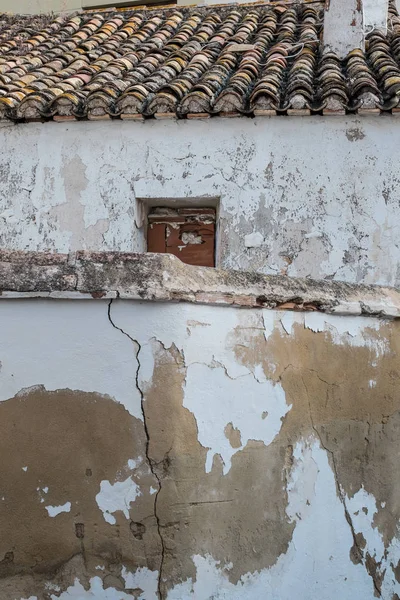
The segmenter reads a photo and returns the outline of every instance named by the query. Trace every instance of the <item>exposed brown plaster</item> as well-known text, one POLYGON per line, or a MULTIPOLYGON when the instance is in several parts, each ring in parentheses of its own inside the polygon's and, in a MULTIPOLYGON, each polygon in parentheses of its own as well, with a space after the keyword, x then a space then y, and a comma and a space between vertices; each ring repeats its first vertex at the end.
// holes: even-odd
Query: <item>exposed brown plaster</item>
POLYGON ((196 420, 193 414, 183 406, 183 399, 186 370, 184 358, 176 348, 165 349, 160 342, 154 341, 153 345, 156 363, 152 382, 144 392, 150 440, 149 453, 157 468, 162 483, 159 504, 159 513, 166 552, 164 562, 164 593, 176 584, 189 578, 196 579, 196 572, 191 558, 194 554, 209 555, 221 562, 222 569, 232 561, 233 567, 225 570, 227 577, 236 584, 243 574, 267 568, 274 564, 279 556, 287 551, 294 527, 286 515, 287 497, 283 476, 286 454, 280 442, 267 447, 259 442, 249 442, 246 448, 234 454, 229 474, 222 476, 222 461, 215 456, 212 470, 207 475, 205 468, 207 449, 199 444, 196 420))
POLYGON ((61 293, 70 298, 81 298, 85 295, 91 298, 116 297, 133 299, 199 303, 258 308, 276 308, 284 310, 319 311, 350 315, 364 315, 400 317, 400 292, 392 288, 344 283, 334 281, 290 278, 285 276, 269 276, 256 273, 189 266, 170 254, 146 254, 78 252, 70 255, 58 255, 46 253, 0 251, 0 297, 35 297, 39 296, 56 297, 61 293))
POLYGON ((0 453, 2 457, 0 483, 0 559, 0 598, 29 597, 36 594, 40 599, 49 597, 43 591, 44 582, 49 581, 66 589, 78 576, 84 586, 92 576, 120 576, 122 563, 133 570, 141 566, 157 571, 160 561, 160 546, 153 509, 154 499, 148 489, 158 484, 145 463, 139 468, 141 494, 131 506, 131 520, 142 525, 141 537, 133 535, 131 521, 120 512, 114 513, 116 525, 107 524, 96 502, 101 480, 122 481, 133 473, 127 468, 128 460, 144 456, 145 442, 142 422, 128 414, 124 407, 111 399, 98 394, 67 390, 48 391, 39 386, 0 404, 0 453), (68 500, 72 503, 71 511, 50 517, 45 507, 64 505, 68 500), (105 565, 105 572, 94 569, 98 565, 105 565))
POLYGON ((226 437, 229 441, 233 449, 234 448, 240 448, 242 444, 241 440, 241 436, 240 432, 237 428, 233 427, 233 425, 231 422, 226 425, 224 432, 226 437))
MULTIPOLYGON (((232 457, 232 469, 224 476, 220 459, 216 456, 211 473, 205 474, 206 450, 199 442, 195 416, 182 405, 187 371, 184 356, 174 345, 169 350, 154 339, 155 370, 151 383, 141 391, 145 426, 108 397, 65 390, 50 393, 39 387, 0 404, 0 453, 13 458, 5 464, 0 480, 13 493, 3 525, 0 512, 0 525, 5 534, 0 542, 0 599, 21 590, 21 598, 35 593, 41 600, 50 598, 43 594, 43 582, 49 580, 66 588, 77 576, 85 586, 90 576, 99 575, 95 564, 104 563, 103 584, 122 589, 121 564, 134 569, 141 566, 160 571, 159 586, 160 598, 164 599, 169 588, 196 574, 191 556, 211 554, 224 567, 232 561, 233 567, 225 573, 234 584, 243 575, 274 565, 279 556, 286 553, 295 525, 288 522, 286 489, 293 465, 293 446, 303 438, 315 433, 327 451, 354 542, 348 553, 352 561, 364 564, 376 593, 380 593, 383 573, 380 564, 368 554, 364 539, 355 531, 342 493, 352 497, 362 486, 377 499, 378 511, 375 521, 387 548, 398 529, 400 484, 398 478, 400 407, 398 391, 400 340, 398 322, 381 322, 380 330, 367 329, 372 345, 361 347, 336 344, 329 332, 315 332, 295 324, 292 336, 277 328, 266 341, 261 321, 250 328, 243 310, 243 318, 226 343, 234 350, 238 361, 253 370, 261 363, 267 377, 281 384, 292 407, 282 422, 281 432, 269 446, 253 441, 232 457), (107 525, 95 501, 100 481, 127 478, 123 468, 128 459, 146 455, 155 477, 146 468, 139 484, 146 489, 131 509, 131 522, 116 512, 117 526, 107 525), (47 504, 61 505, 67 500, 78 501, 77 509, 51 519, 42 508, 47 504), (45 505, 26 489, 35 491, 41 477, 41 487, 50 487, 45 505), (146 490, 159 484, 158 503, 146 490), (383 355, 376 352, 378 342, 387 344, 383 355), (372 374, 377 385, 368 386, 372 374)), ((233 447, 239 442, 240 431, 228 423, 225 431, 233 447)), ((133 363, 138 384, 140 363, 133 363)), ((140 359, 139 344, 136 358, 140 359)))
POLYGON ((392 566, 396 581, 399 583, 400 583, 400 561, 398 561, 396 565, 392 565, 392 566))
POLYGON ((371 576, 376 594, 380 593, 382 574, 379 570, 379 564, 374 566, 364 550, 364 546, 353 526, 344 495, 351 497, 363 487, 377 499, 377 509, 374 524, 382 534, 386 548, 397 534, 397 524, 400 518, 398 464, 400 453, 400 399, 398 390, 400 345, 399 326, 397 322, 383 323, 378 331, 370 329, 371 346, 359 347, 334 343, 329 332, 315 332, 295 324, 293 335, 281 334, 277 328, 266 342, 262 331, 236 328, 236 358, 251 369, 261 362, 266 375, 282 385, 288 402, 293 406, 284 419, 279 438, 281 444, 293 444, 302 437, 315 433, 328 453, 339 493, 355 543, 349 555, 354 562, 362 562, 371 576), (386 351, 380 354, 376 349, 379 340, 387 343, 386 351), (368 384, 372 377, 376 384, 372 387, 368 384))

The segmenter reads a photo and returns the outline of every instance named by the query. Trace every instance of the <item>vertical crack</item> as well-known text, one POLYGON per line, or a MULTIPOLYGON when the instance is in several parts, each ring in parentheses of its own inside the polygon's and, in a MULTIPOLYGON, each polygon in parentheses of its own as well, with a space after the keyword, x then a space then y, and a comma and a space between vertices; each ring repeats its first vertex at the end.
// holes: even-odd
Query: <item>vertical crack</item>
POLYGON ((162 585, 162 579, 165 554, 165 545, 161 530, 161 524, 158 512, 158 505, 159 495, 161 491, 161 480, 156 471, 156 464, 149 454, 150 437, 146 417, 144 405, 145 400, 143 391, 140 386, 139 381, 139 374, 141 366, 140 359, 140 354, 142 347, 139 341, 131 336, 120 327, 115 324, 111 316, 111 306, 114 299, 110 299, 108 306, 108 318, 112 326, 130 339, 135 346, 136 350, 135 358, 136 356, 137 366, 135 376, 135 380, 136 388, 140 396, 140 403, 146 440, 145 449, 146 458, 151 472, 157 481, 158 489, 154 498, 154 514, 156 521, 157 529, 161 544, 161 557, 157 588, 157 595, 159 600, 163 600, 162 585))
POLYGON ((373 582, 374 589, 376 597, 381 597, 381 587, 377 581, 373 571, 369 567, 367 563, 364 559, 363 551, 359 544, 352 520, 346 504, 345 498, 340 485, 336 461, 334 452, 325 445, 322 439, 322 437, 314 422, 311 405, 310 398, 307 387, 303 377, 302 380, 306 393, 310 419, 312 428, 316 434, 323 449, 331 456, 334 478, 338 496, 343 507, 345 518, 349 526, 353 540, 353 552, 354 560, 364 565, 373 582))

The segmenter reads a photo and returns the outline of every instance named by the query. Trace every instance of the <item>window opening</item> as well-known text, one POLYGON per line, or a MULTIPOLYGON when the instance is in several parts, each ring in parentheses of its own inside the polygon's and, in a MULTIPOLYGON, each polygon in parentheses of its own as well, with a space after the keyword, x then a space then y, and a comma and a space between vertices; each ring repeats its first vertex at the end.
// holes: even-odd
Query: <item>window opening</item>
POLYGON ((190 265, 215 267, 215 208, 186 208, 154 207, 148 215, 147 252, 172 253, 185 263, 190 265))

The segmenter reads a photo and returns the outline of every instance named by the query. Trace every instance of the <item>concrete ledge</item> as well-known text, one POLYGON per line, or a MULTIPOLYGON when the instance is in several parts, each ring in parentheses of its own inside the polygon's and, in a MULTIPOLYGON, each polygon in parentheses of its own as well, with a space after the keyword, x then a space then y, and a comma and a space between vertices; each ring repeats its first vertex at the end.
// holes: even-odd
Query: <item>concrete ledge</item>
POLYGON ((346 315, 365 315, 394 318, 400 317, 400 290, 380 286, 360 285, 325 280, 297 279, 284 276, 269 276, 256 273, 187 266, 171 254, 141 254, 80 251, 70 255, 49 253, 0 251, 0 298, 35 298, 39 297, 81 299, 118 298, 152 301, 190 302, 219 305, 290 310, 317 311, 346 315))

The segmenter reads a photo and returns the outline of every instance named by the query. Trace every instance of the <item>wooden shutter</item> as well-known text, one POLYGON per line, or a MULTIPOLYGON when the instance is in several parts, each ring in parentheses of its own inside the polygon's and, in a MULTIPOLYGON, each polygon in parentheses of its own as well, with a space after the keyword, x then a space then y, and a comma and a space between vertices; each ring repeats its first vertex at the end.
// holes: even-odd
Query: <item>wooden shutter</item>
POLYGON ((149 252, 171 253, 187 264, 211 267, 215 266, 214 252, 215 244, 215 210, 206 208, 192 209, 186 208, 174 209, 158 207, 148 215, 148 228, 147 247, 149 252))

